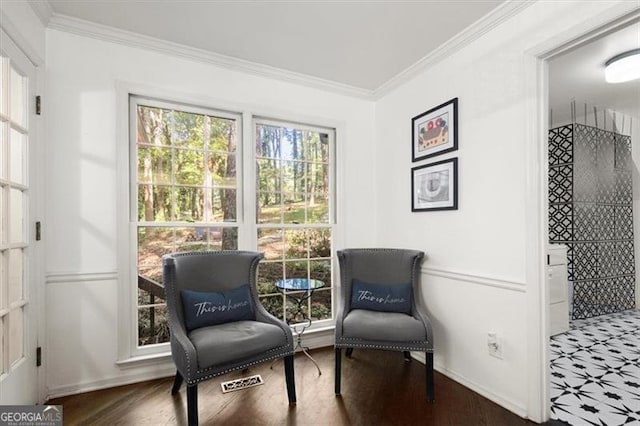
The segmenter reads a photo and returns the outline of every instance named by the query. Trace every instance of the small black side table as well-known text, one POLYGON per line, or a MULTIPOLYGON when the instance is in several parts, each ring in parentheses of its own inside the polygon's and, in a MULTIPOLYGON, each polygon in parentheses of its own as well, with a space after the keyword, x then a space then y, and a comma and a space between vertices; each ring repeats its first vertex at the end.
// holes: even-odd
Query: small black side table
POLYGON ((303 353, 314 363, 320 376, 321 371, 317 363, 308 352, 308 348, 302 345, 302 336, 305 330, 311 326, 312 321, 309 315, 305 315, 303 308, 305 303, 311 296, 314 290, 325 286, 324 282, 314 279, 296 278, 286 279, 276 281, 275 286, 288 297, 290 297, 296 304, 295 310, 292 314, 293 322, 298 315, 301 315, 303 323, 290 325, 297 335, 297 341, 295 349, 300 348, 303 353))

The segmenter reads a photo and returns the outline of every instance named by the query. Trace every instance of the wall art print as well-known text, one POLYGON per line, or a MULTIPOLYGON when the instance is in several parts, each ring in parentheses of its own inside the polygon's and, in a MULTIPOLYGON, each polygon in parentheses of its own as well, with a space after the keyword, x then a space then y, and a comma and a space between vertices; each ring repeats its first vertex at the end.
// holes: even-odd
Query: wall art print
POLYGON ((412 161, 415 162, 436 155, 456 150, 458 146, 457 123, 457 112, 458 98, 454 98, 440 105, 412 118, 412 161))
POLYGON ((458 158, 453 158, 412 168, 412 211, 457 210, 457 187, 458 183, 457 174, 457 170, 458 158))

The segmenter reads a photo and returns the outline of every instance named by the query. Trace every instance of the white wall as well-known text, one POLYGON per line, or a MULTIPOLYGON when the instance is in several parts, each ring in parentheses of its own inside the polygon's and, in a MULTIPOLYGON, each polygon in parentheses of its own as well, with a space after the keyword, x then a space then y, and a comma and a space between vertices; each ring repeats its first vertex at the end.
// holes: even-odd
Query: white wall
POLYGON ((528 292, 535 293, 542 283, 526 282, 525 192, 526 188, 525 140, 533 117, 528 117, 524 53, 618 6, 623 2, 595 2, 574 2, 538 2, 379 100, 376 106, 376 116, 378 215, 378 244, 385 246, 402 246, 425 250, 427 255, 422 277, 423 296, 434 322, 436 368, 520 415, 528 415, 528 399, 527 308, 528 292), (412 164, 410 154, 411 118, 454 97, 459 97, 459 151, 412 164), (452 157, 459 157, 459 209, 455 211, 411 213, 410 167, 452 157), (505 359, 499 360, 488 355, 486 334, 494 330, 501 336, 505 359))
POLYGON ((47 145, 47 210, 45 239, 47 243, 47 386, 51 396, 122 383, 172 371, 171 364, 123 369, 115 365, 117 358, 117 311, 116 170, 116 147, 129 141, 119 139, 116 130, 116 85, 120 82, 145 85, 210 101, 214 107, 246 106, 249 110, 272 111, 280 115, 307 116, 338 123, 344 134, 338 135, 339 173, 343 173, 339 196, 345 246, 371 245, 375 237, 375 215, 372 207, 376 197, 375 186, 361 183, 374 180, 374 103, 279 81, 253 76, 179 58, 52 30, 47 30, 47 117, 49 138, 47 145))

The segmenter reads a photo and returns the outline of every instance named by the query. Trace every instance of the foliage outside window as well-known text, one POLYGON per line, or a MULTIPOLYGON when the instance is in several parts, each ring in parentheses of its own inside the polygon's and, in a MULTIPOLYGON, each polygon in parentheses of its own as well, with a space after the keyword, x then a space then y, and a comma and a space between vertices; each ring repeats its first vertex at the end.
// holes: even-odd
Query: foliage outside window
POLYGON ((164 254, 182 251, 238 249, 237 205, 238 191, 236 172, 237 157, 236 153, 239 116, 166 104, 133 97, 131 109, 135 117, 135 165, 137 238, 138 308, 138 346, 168 342, 169 334, 163 284, 161 259, 164 254))
POLYGON ((332 209, 331 144, 332 132, 325 129, 312 129, 280 123, 258 121, 255 126, 256 138, 256 213, 258 250, 265 253, 265 260, 259 264, 258 280, 259 292, 263 304, 273 315, 291 322, 301 322, 301 317, 293 318, 292 308, 295 301, 278 291, 275 285, 278 280, 293 278, 319 279, 326 285, 315 291, 303 309, 305 315, 313 320, 332 319, 332 265, 331 258, 332 224, 331 213, 332 209))

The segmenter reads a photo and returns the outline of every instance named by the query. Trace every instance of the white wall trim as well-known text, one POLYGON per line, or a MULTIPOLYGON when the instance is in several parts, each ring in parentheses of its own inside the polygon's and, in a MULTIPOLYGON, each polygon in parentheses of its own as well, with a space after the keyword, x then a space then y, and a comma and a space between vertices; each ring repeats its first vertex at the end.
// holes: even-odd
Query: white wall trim
POLYGON ((422 274, 428 276, 433 276, 445 278, 457 281, 466 282, 513 291, 524 293, 526 290, 526 286, 524 282, 511 281, 498 278, 477 275, 468 273, 464 273, 450 270, 441 269, 426 267, 422 267, 422 274))
POLYGON ((371 100, 372 91, 345 84, 282 69, 204 50, 120 29, 64 15, 53 13, 48 25, 49 28, 100 40, 153 51, 213 65, 262 77, 270 78, 349 96, 371 100))
POLYGON ((45 27, 48 25, 50 20, 54 13, 52 8, 48 0, 26 0, 31 7, 34 12, 41 22, 45 27))
POLYGON ((449 40, 418 61, 383 84, 373 91, 373 98, 377 100, 389 93, 394 89, 412 79, 423 72, 430 67, 445 59, 520 12, 534 3, 537 0, 508 0, 478 20, 449 40))
POLYGON ((120 386, 168 377, 175 376, 175 367, 171 359, 157 365, 156 369, 152 371, 117 376, 93 381, 89 381, 71 385, 55 387, 48 390, 48 399, 50 399, 83 393, 120 386))
POLYGON ((95 272, 47 272, 45 275, 45 281, 47 284, 54 283, 89 282, 90 281, 115 281, 118 277, 117 271, 97 271, 95 272))
MULTIPOLYGON (((434 361, 434 368, 435 370, 451 379, 503 407, 521 417, 527 419, 527 408, 505 396, 497 394, 488 389, 482 385, 470 380, 464 376, 458 374, 454 371, 450 370, 440 363, 434 361)), ((425 362, 425 354, 421 352, 412 352, 411 354, 414 359, 424 364, 425 362)), ((437 394, 436 396, 436 404, 437 402, 437 394)))

